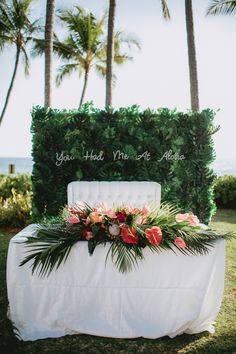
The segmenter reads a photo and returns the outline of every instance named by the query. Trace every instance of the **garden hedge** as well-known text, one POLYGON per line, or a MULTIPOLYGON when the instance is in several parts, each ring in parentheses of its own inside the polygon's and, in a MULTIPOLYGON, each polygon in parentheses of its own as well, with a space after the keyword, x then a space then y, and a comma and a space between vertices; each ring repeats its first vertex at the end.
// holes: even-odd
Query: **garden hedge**
POLYGON ((216 130, 213 122, 215 113, 208 109, 198 113, 189 112, 185 113, 167 109, 150 110, 140 111, 138 106, 133 106, 116 110, 109 108, 104 110, 96 109, 90 104, 86 104, 79 110, 67 110, 47 109, 40 107, 34 107, 32 112, 33 156, 34 163, 32 176, 33 186, 33 216, 35 221, 44 214, 55 215, 67 200, 67 183, 76 180, 107 180, 124 180, 129 181, 133 180, 158 181, 162 187, 162 201, 169 201, 177 203, 183 209, 190 210, 198 215, 203 222, 209 222, 215 207, 213 199, 213 184, 215 177, 210 165, 214 158, 214 152, 212 135, 216 130), (60 164, 60 158, 63 152, 64 161, 60 164))
POLYGON ((215 200, 217 207, 229 209, 236 209, 236 176, 232 176, 224 175, 226 176, 221 176, 216 179, 214 186, 214 190, 215 200))

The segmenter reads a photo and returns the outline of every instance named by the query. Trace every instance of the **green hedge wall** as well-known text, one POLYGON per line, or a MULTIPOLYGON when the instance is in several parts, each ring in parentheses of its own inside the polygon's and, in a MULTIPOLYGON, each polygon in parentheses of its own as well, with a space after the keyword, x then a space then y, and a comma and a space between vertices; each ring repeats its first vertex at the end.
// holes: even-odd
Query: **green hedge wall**
POLYGON ((200 113, 184 113, 174 110, 164 109, 140 111, 138 106, 133 106, 116 110, 110 109, 102 110, 96 109, 90 104, 86 104, 79 110, 60 110, 35 107, 32 112, 33 154, 34 163, 33 172, 33 216, 35 220, 44 214, 55 215, 66 202, 66 192, 67 184, 74 180, 128 180, 149 180, 161 183, 162 189, 162 201, 171 201, 176 203, 185 210, 190 210, 197 214, 203 222, 209 222, 215 207, 213 199, 213 183, 215 177, 210 165, 214 158, 212 135, 216 130, 213 123, 215 113, 211 110, 205 110, 200 113), (60 165, 60 157, 63 152, 64 160, 60 165), (98 159, 93 159, 96 154, 98 159))

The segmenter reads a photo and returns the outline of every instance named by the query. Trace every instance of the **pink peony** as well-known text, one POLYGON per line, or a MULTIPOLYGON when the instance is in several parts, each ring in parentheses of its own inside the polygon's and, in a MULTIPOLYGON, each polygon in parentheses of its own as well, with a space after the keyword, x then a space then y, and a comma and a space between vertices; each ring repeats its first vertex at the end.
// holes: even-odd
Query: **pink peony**
POLYGON ((156 226, 151 227, 153 228, 147 228, 145 231, 147 237, 149 241, 152 245, 158 246, 160 243, 162 239, 162 232, 160 228, 156 226))
POLYGON ((177 247, 182 248, 186 248, 186 244, 184 240, 180 237, 176 237, 176 238, 174 242, 177 247))
POLYGON ((127 228, 125 225, 122 225, 121 230, 121 234, 123 242, 129 244, 137 244, 138 242, 138 237, 135 229, 132 227, 127 228))
POLYGON ((79 218, 75 216, 71 216, 71 217, 67 219, 67 222, 73 224, 79 223, 80 221, 80 219, 79 218))

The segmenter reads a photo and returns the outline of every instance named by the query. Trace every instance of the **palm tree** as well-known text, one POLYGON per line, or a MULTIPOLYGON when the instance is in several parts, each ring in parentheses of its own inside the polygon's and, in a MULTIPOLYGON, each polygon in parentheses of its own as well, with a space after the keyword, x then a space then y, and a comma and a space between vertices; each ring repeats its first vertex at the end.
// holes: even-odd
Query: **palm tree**
POLYGON ((207 15, 236 15, 236 0, 212 0, 207 10, 207 15))
MULTIPOLYGON (((104 28, 107 17, 107 12, 100 19, 96 19, 92 12, 87 12, 78 5, 75 9, 76 12, 68 10, 62 11, 59 17, 69 30, 69 34, 64 41, 60 41, 56 35, 54 35, 53 49, 56 55, 66 63, 60 66, 56 78, 56 84, 60 85, 62 81, 65 77, 70 75, 74 72, 78 72, 80 78, 83 73, 84 75, 84 82, 79 105, 81 106, 84 100, 90 71, 93 67, 103 78, 106 73, 106 52, 107 44, 104 32, 104 28)), ((133 58, 124 50, 124 45, 131 49, 135 47, 139 48, 139 44, 136 39, 125 35, 121 32, 117 32, 115 35, 115 51, 114 60, 116 64, 120 65, 133 58)), ((45 48, 45 44, 44 40, 37 40, 35 46, 35 54, 42 54, 45 48)))
POLYGON ((40 29, 38 24, 38 20, 31 22, 29 17, 31 8, 32 0, 12 0, 11 3, 1 0, 0 5, 0 52, 7 46, 14 46, 16 51, 14 68, 12 76, 10 82, 5 101, 1 114, 0 119, 0 125, 2 121, 7 108, 15 80, 21 54, 22 54, 24 62, 25 74, 28 75, 29 73, 29 59, 27 53, 27 45, 32 39, 33 34, 40 29))
POLYGON ((51 105, 51 97, 52 75, 52 64, 53 42, 53 32, 54 16, 55 0, 47 0, 46 13, 45 35, 45 90, 44 101, 45 107, 50 107, 51 105))
POLYGON ((112 69, 114 54, 114 30, 115 16, 116 0, 110 0, 109 3, 108 27, 107 34, 107 48, 106 69, 106 94, 105 105, 107 106, 111 106, 112 104, 112 77, 113 67, 112 69))
POLYGON ((195 47, 194 30, 193 15, 192 4, 192 0, 185 0, 185 4, 186 24, 187 37, 188 53, 189 69, 190 85, 191 103, 191 107, 192 111, 197 112, 199 111, 199 101, 198 86, 197 67, 196 52, 195 47))
MULTIPOLYGON (((114 42, 115 38, 114 31, 115 18, 116 0, 109 0, 109 9, 107 39, 107 61, 106 68, 107 66, 106 77, 106 96, 105 105, 107 106, 111 106, 112 104, 112 92, 113 72, 114 50, 114 42)), ((166 0, 161 0, 162 8, 162 12, 164 19, 169 20, 170 20, 170 14, 166 0)))

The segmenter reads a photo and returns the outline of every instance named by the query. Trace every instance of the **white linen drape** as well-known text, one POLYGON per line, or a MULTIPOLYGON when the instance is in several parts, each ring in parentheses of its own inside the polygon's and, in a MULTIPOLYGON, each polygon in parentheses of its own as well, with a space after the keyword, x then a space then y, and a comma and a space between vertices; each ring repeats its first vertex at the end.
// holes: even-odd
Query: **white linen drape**
POLYGON ((19 264, 25 255, 26 247, 22 242, 25 236, 29 236, 34 232, 35 226, 31 225, 11 239, 8 252, 7 275, 7 281, 10 317, 19 330, 23 340, 34 340, 42 338, 63 336, 67 334, 80 333, 119 338, 132 338, 141 336, 147 338, 156 338, 167 335, 173 337, 182 333, 197 333, 205 331, 214 332, 214 321, 218 313, 223 295, 224 277, 225 242, 220 239, 206 256, 186 256, 180 253, 175 254, 169 250, 155 255, 148 249, 144 250, 145 260, 139 264, 138 268, 127 274, 119 273, 109 258, 105 267, 105 258, 109 246, 98 246, 92 256, 88 255, 87 242, 79 242, 74 245, 66 263, 48 277, 40 278, 36 275, 32 276, 29 264, 19 268, 19 264))

